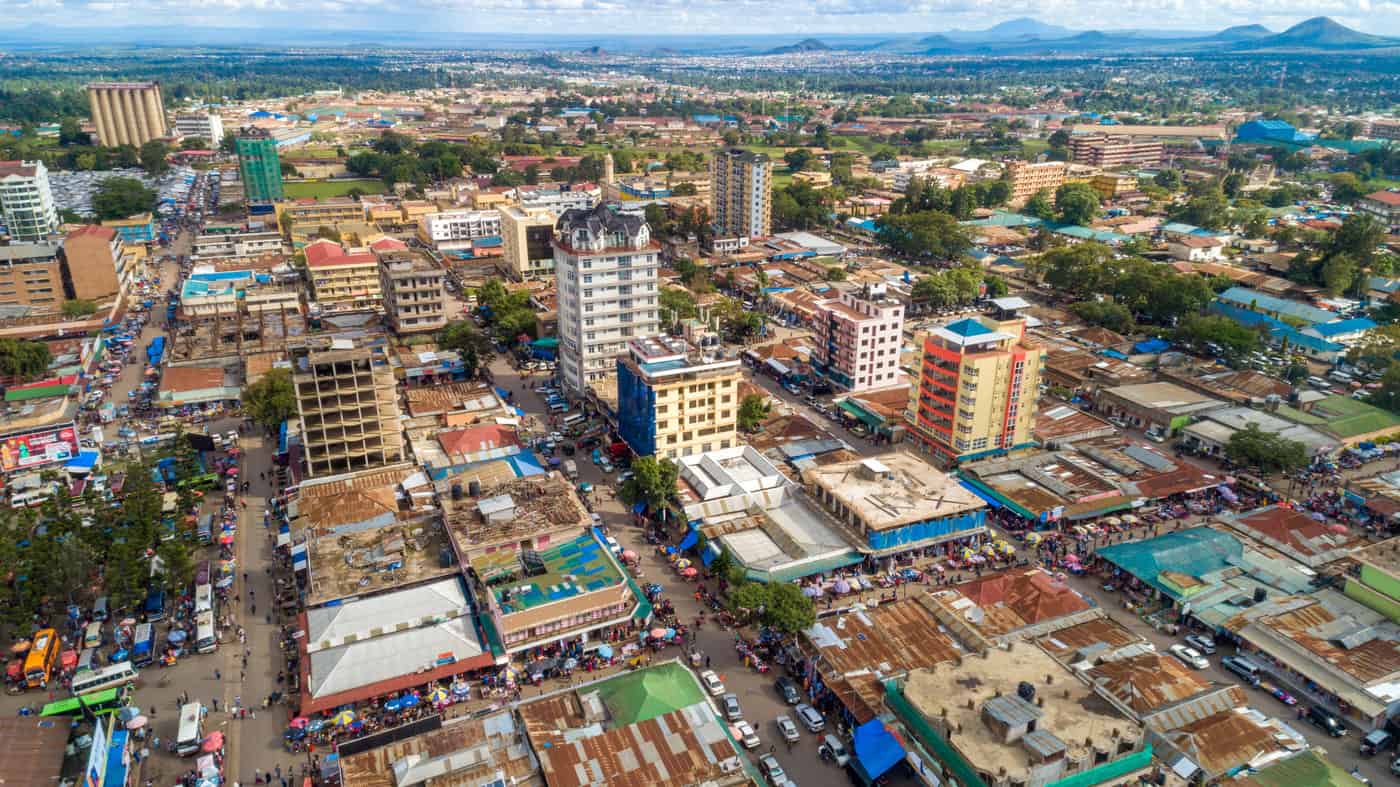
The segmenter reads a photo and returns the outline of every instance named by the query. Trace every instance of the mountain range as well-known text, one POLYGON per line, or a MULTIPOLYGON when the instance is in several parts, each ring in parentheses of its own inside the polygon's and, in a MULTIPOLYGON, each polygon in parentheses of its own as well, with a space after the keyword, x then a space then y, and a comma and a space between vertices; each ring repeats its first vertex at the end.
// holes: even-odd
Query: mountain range
MULTIPOLYGON (((1235 26, 1220 31, 1120 30, 1077 30, 1028 18, 1011 19, 985 29, 899 34, 864 33, 798 37, 770 34, 696 35, 566 34, 490 33, 491 49, 571 52, 599 56, 785 55, 844 51, 903 55, 1032 56, 1038 55, 1163 54, 1245 55, 1274 52, 1341 52, 1394 50, 1400 55, 1400 39, 1361 33, 1326 17, 1315 17, 1277 33, 1257 24, 1235 26)), ((462 46, 464 33, 436 31, 244 28, 184 26, 102 27, 36 25, 0 27, 0 47, 15 49, 60 50, 79 48, 102 51, 135 47, 340 48, 411 48, 456 49, 462 46)))

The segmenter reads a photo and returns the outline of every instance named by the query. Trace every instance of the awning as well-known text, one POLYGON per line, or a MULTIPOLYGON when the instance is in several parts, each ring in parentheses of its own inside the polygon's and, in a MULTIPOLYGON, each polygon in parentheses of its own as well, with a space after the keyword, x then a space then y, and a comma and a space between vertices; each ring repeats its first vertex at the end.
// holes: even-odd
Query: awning
POLYGON ((1064 518, 1073 521, 1078 521, 1104 515, 1118 511, 1131 509, 1133 500, 1125 495, 1115 495, 1087 502, 1077 503, 1066 507, 1064 518))
POLYGON ((721 553, 720 549, 714 541, 708 541, 706 547, 701 554, 702 563, 707 569, 710 565, 721 553))
POLYGON ((983 491, 965 480, 959 480, 961 486, 985 502, 994 509, 999 509, 1003 507, 1002 502, 992 495, 983 491))
POLYGON ((854 757, 852 763, 856 771, 868 782, 872 782, 880 777, 903 759, 905 751, 901 743, 881 720, 874 719, 856 728, 853 738, 854 757))
POLYGON ((678 550, 683 550, 690 549, 698 543, 699 537, 699 532, 692 528, 687 533, 678 546, 678 550))
POLYGON ((850 399, 845 399, 840 404, 840 409, 873 430, 877 429, 884 423, 883 419, 878 416, 871 413, 850 399))
POLYGON ((780 374, 785 375, 790 373, 790 369, 785 365, 776 359, 770 358, 766 363, 768 367, 769 367, 780 374))

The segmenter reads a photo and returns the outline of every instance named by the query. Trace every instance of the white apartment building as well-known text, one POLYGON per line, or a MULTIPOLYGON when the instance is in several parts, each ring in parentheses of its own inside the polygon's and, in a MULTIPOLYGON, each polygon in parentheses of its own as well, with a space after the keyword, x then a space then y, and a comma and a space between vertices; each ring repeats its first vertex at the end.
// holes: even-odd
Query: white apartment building
POLYGON ((850 392, 857 392, 894 387, 902 382, 899 363, 905 309, 900 302, 887 296, 885 284, 870 284, 861 290, 843 292, 838 299, 829 299, 816 303, 818 314, 814 321, 815 349, 812 358, 813 366, 836 385, 850 392))
POLYGON ((727 236, 740 235, 753 238, 771 235, 771 197, 772 163, 767 155, 734 148, 719 151, 711 161, 711 192, 710 196, 712 221, 719 234, 727 236))
POLYGON ((194 242, 194 256, 203 259, 226 257, 239 258, 260 256, 266 254, 282 252, 283 244, 282 235, 275 231, 242 231, 229 233, 207 233, 199 235, 194 242))
POLYGON ((614 377, 616 357, 626 354, 629 339, 658 334, 658 271, 659 245, 652 241, 648 224, 640 217, 617 214, 602 204, 589 211, 568 211, 561 217, 553 248, 558 297, 559 363, 568 391, 581 395, 590 384, 614 377))
POLYGON ((569 210, 592 210, 601 200, 601 187, 595 187, 590 189, 571 187, 566 190, 555 187, 519 187, 516 191, 521 206, 528 210, 547 210, 557 218, 569 210))
POLYGON ((471 248, 473 240, 489 237, 498 237, 501 233, 501 218, 498 210, 458 210, 424 215, 419 220, 419 238, 439 251, 471 248))
POLYGON ((224 136, 222 119, 217 113, 198 112, 194 113, 180 113, 175 115, 175 133, 182 138, 197 137, 209 140, 210 149, 217 150, 224 136))
POLYGON ((46 168, 42 160, 30 161, 0 161, 0 217, 11 240, 23 242, 40 241, 58 229, 59 221, 52 195, 46 168))

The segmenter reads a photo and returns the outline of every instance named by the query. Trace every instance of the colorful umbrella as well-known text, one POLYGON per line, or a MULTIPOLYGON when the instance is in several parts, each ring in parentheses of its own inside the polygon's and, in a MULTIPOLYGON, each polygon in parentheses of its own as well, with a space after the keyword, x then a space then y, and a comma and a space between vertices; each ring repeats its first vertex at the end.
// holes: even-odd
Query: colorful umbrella
POLYGON ((678 569, 684 569, 689 568, 692 564, 690 560, 686 559, 680 559, 676 561, 675 566, 678 569))
POLYGON ((631 550, 624 550, 621 555, 622 559, 625 560, 630 561, 638 559, 638 554, 631 550))
POLYGON ((231 477, 239 475, 239 469, 236 467, 230 467, 227 471, 227 475, 231 477))
POLYGON ((419 697, 415 694, 407 694, 399 697, 399 705, 401 709, 407 709, 416 706, 419 702, 419 697))
POLYGON ((143 715, 137 716, 126 722, 125 726, 127 730, 135 730, 139 729, 147 724, 148 720, 146 716, 143 715))
POLYGON ((230 533, 224 533, 219 540, 220 545, 230 545, 234 542, 235 538, 234 534, 230 533))
POLYGON ((682 570, 681 574, 686 577, 693 577, 698 574, 698 570, 693 567, 687 567, 682 570))
POLYGON ((436 687, 429 692, 428 697, 429 701, 434 704, 442 704, 448 702, 450 695, 448 691, 440 687, 436 687))
POLYGON ((202 743, 201 750, 207 753, 212 753, 222 749, 224 742, 224 737, 222 732, 216 731, 207 736, 202 743))
POLYGON ((658 639, 664 638, 666 633, 666 629, 662 628, 655 628, 650 631, 650 637, 658 639))
POLYGON ((611 646, 604 644, 597 649, 597 653, 600 658, 609 659, 613 656, 613 650, 611 646))
POLYGON ((833 590, 837 593, 842 594, 850 592, 851 588, 850 584, 845 579, 838 579, 833 585, 833 590))
POLYGON ((345 726, 356 720, 356 714, 352 711, 347 709, 339 712, 334 715, 331 720, 334 724, 341 726, 345 726))
POLYGON ((306 728, 307 731, 312 732, 316 732, 324 728, 325 724, 324 720, 320 719, 313 719, 306 728))
POLYGON ((297 717, 289 722, 289 726, 293 728, 302 729, 306 728, 310 724, 310 720, 306 717, 297 717))
POLYGON ((31 649, 32 643, 28 640, 21 640, 14 643, 11 648, 11 652, 17 654, 24 653, 31 649))
POLYGON ((961 552, 961 559, 964 561, 969 561, 975 556, 975 552, 970 548, 964 547, 961 552))

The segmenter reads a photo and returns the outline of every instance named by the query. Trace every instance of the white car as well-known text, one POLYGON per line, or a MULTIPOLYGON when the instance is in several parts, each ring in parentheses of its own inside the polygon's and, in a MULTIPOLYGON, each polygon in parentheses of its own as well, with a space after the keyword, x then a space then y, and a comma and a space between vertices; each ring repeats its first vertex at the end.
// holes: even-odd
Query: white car
POLYGON ((1207 668, 1209 663, 1206 658, 1193 648, 1181 644, 1171 645, 1169 650, 1174 656, 1188 666, 1199 670, 1207 668))
POLYGON ((760 741, 753 727, 746 721, 741 720, 734 724, 732 728, 735 738, 739 740, 745 748, 753 749, 760 745, 760 741))
POLYGON ((700 674, 700 679, 706 690, 712 696, 718 696, 725 693, 725 686, 716 673, 712 670, 706 670, 700 674))
POLYGON ((800 733, 796 725, 788 715, 784 714, 776 717, 775 723, 783 739, 791 743, 797 742, 800 738, 800 733))

